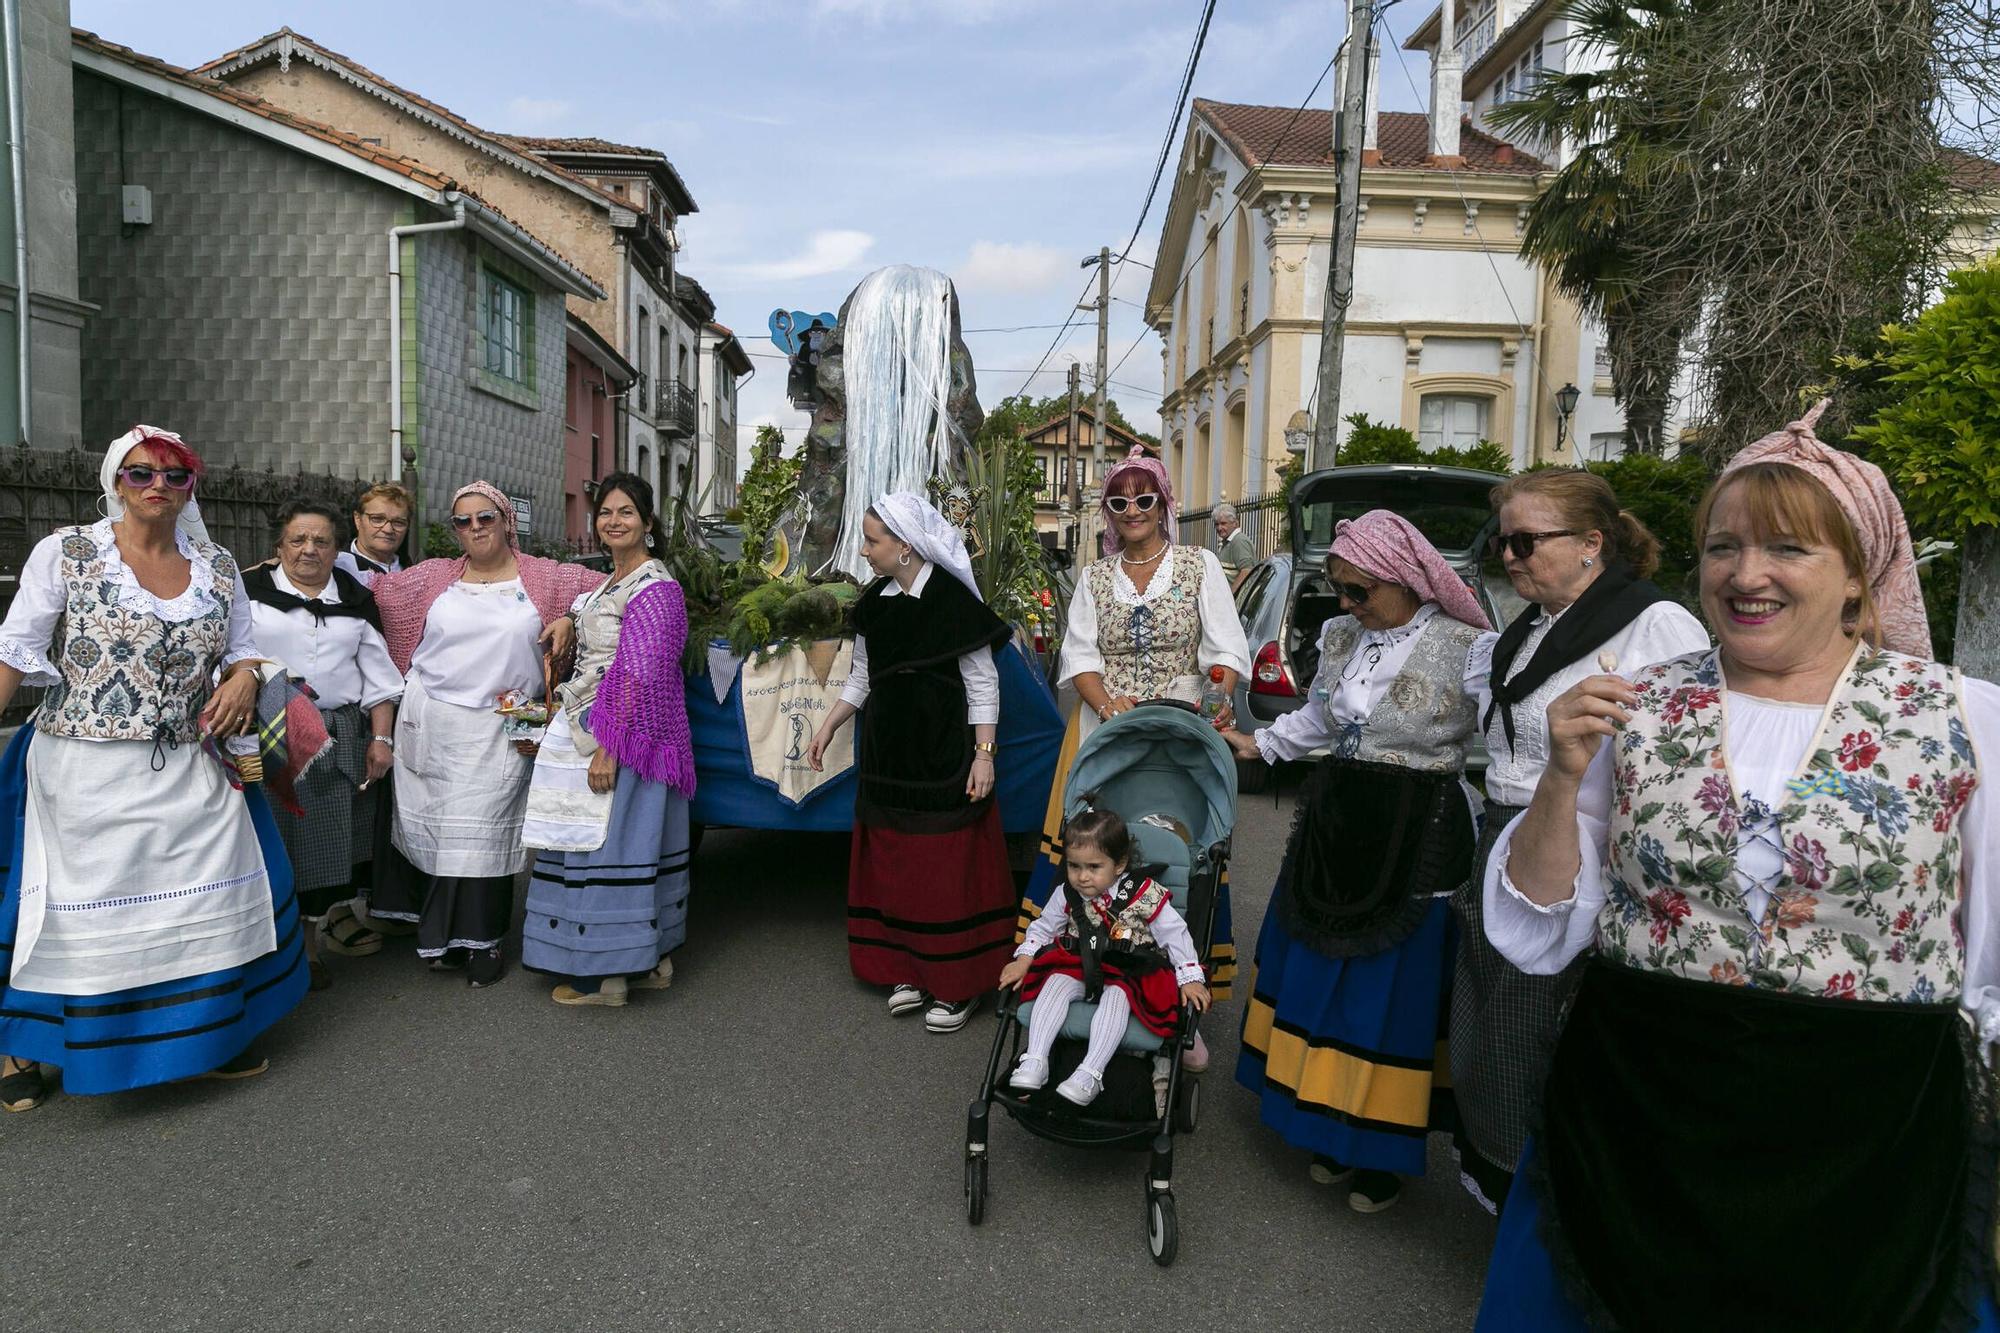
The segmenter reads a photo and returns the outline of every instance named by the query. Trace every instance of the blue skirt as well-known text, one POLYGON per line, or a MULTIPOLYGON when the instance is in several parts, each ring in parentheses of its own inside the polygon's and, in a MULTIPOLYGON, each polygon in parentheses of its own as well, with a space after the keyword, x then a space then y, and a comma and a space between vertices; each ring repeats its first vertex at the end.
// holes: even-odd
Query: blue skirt
POLYGON ((131 989, 90 996, 69 996, 16 989, 3 983, 10 969, 19 913, 20 864, 26 797, 26 757, 34 728, 24 726, 0 758, 0 857, 4 857, 4 893, 0 893, 0 1053, 61 1067, 65 1092, 102 1095, 197 1076, 229 1062, 300 1002, 308 990, 309 976, 289 860, 260 786, 247 786, 242 791, 262 850, 271 887, 277 944, 274 951, 240 966, 131 989))
MULTIPOLYGON (((1551 1256, 1540 1235, 1542 1204, 1529 1166, 1537 1152, 1533 1138, 1529 1140, 1506 1201, 1487 1272, 1475 1333, 1588 1333, 1590 1326, 1564 1291, 1551 1256)), ((1989 1287, 1980 1303, 1974 1333, 2000 1333, 2000 1310, 1989 1287)))
POLYGON ((1261 1098, 1261 1118, 1290 1144, 1350 1166, 1421 1177, 1425 1170, 1427 1132, 1449 1126, 1448 1062, 1442 1057, 1442 1034, 1457 937, 1448 898, 1435 897, 1415 932, 1392 948, 1366 956, 1331 958, 1287 935, 1274 911, 1267 911, 1258 944, 1236 1078, 1261 1098))
POLYGON ((578 979, 647 973, 685 941, 689 888, 689 802, 665 784, 641 779, 632 769, 620 767, 605 844, 590 852, 536 852, 523 927, 523 966, 578 979))

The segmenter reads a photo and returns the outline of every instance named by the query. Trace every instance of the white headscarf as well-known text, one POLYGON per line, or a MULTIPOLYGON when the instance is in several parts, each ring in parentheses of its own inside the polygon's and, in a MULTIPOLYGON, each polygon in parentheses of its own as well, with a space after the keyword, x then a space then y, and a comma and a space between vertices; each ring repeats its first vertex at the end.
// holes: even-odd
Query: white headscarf
MULTIPOLYGON (((103 506, 106 516, 114 522, 124 516, 124 505, 119 496, 117 474, 127 455, 135 447, 158 438, 186 447, 180 437, 173 432, 141 424, 112 442, 108 448, 100 470, 100 484, 103 495, 103 506)), ((210 541, 196 497, 191 490, 186 504, 176 519, 177 529, 191 539, 205 543, 210 541)))
POLYGON ((881 497, 871 506, 892 534, 909 545, 917 555, 947 572, 983 601, 983 597, 974 579, 962 532, 926 500, 911 492, 896 492, 881 497))

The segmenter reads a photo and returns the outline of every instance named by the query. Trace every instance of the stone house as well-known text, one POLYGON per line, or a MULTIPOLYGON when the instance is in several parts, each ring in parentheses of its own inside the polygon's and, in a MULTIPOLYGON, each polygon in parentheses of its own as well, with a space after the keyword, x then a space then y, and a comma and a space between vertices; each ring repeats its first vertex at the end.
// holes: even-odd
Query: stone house
POLYGON ((555 248, 446 173, 233 88, 77 30, 73 37, 77 236, 84 298, 100 308, 83 329, 83 436, 106 441, 140 420, 180 430, 211 462, 272 473, 322 473, 359 483, 416 472, 422 521, 438 521, 453 488, 485 476, 517 498, 517 524, 531 542, 555 542, 564 532, 565 299, 598 300, 604 291, 555 248))
POLYGON ((736 505, 739 451, 737 397, 740 379, 755 373, 747 351, 730 328, 709 319, 701 330, 697 363, 702 385, 694 486, 700 497, 699 512, 705 515, 721 515, 736 505))

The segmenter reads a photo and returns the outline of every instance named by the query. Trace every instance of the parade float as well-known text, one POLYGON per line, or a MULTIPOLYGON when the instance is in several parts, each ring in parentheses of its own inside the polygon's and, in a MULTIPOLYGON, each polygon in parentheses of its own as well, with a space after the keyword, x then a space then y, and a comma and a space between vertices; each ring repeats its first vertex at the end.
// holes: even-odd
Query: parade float
MULTIPOLYGON (((854 723, 838 732, 819 772, 806 761, 810 739, 844 687, 854 647, 848 614, 871 576, 859 553, 861 517, 873 499, 899 490, 922 494, 963 529, 982 591, 998 610, 995 590, 1018 582, 1017 562, 1034 558, 1028 543, 1001 529, 1003 477, 990 474, 973 443, 983 420, 953 284, 936 270, 894 265, 870 274, 850 294, 829 330, 825 316, 812 320, 812 342, 799 343, 794 397, 812 403, 813 421, 797 460, 795 481, 765 515, 747 513, 742 556, 726 562, 682 523, 668 555, 688 600, 687 705, 698 774, 691 818, 702 825, 832 832, 851 828, 856 787, 854 723)), ((1033 835, 1041 826, 1063 730, 1044 673, 1018 641, 995 654, 1002 684, 996 793, 1007 832, 1033 835)))

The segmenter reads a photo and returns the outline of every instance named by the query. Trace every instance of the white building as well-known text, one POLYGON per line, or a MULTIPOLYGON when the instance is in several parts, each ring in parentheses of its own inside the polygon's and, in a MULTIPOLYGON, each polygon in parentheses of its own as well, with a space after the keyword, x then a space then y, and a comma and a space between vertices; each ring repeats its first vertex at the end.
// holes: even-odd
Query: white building
POLYGON ((755 371, 747 352, 731 329, 709 319, 700 333, 698 360, 702 376, 694 488, 700 514, 720 515, 735 505, 738 479, 737 398, 739 380, 755 371))

